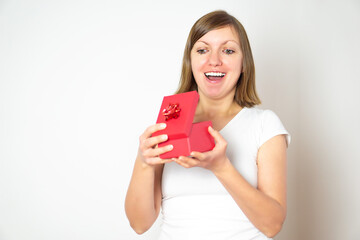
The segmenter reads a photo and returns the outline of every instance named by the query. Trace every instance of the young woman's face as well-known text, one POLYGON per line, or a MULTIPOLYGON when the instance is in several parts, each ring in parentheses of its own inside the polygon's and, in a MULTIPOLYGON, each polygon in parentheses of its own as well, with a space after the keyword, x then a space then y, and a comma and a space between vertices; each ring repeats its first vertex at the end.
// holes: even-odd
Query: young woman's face
POLYGON ((240 47, 240 43, 235 31, 230 27, 219 28, 221 29, 212 30, 199 39, 194 45, 191 51, 191 64, 194 77, 197 84, 199 93, 201 93, 206 96, 213 99, 220 99, 235 91, 236 84, 240 76, 242 69, 243 55, 240 47))

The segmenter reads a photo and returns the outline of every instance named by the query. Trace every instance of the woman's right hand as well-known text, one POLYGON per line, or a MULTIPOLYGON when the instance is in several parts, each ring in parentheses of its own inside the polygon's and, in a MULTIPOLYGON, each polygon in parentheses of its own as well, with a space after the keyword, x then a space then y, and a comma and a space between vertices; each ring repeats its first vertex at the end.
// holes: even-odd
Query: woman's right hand
POLYGON ((146 129, 144 133, 140 137, 139 150, 138 154, 141 159, 146 165, 150 166, 154 166, 160 164, 162 164, 173 161, 172 159, 160 159, 159 155, 167 152, 173 149, 173 145, 167 145, 163 147, 157 147, 158 144, 167 141, 168 137, 166 134, 161 135, 152 137, 152 134, 158 131, 166 128, 166 123, 160 123, 158 124, 152 125, 146 129))

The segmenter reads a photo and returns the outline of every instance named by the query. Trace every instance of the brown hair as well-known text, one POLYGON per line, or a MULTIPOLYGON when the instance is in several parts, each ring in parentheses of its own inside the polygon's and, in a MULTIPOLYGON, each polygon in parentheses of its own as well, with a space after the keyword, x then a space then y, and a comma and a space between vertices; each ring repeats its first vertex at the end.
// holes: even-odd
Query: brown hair
POLYGON ((191 29, 185 47, 182 66, 181 76, 178 89, 175 93, 180 93, 197 90, 197 85, 194 78, 191 67, 191 56, 190 58, 191 51, 195 43, 203 36, 211 30, 217 29, 228 26, 231 26, 236 32, 240 41, 240 44, 243 55, 243 69, 236 86, 236 90, 234 99, 241 107, 254 107, 252 106, 262 103, 257 95, 255 87, 255 69, 254 62, 250 46, 246 32, 243 26, 236 18, 221 10, 208 13, 197 20, 191 29))

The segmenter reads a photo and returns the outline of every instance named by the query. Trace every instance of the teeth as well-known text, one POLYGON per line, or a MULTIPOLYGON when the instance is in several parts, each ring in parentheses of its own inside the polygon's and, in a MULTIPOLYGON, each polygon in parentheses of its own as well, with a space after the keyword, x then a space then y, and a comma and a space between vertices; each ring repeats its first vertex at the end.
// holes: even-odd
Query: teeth
POLYGON ((225 73, 215 72, 207 72, 209 73, 205 73, 206 77, 221 77, 225 76, 225 73))

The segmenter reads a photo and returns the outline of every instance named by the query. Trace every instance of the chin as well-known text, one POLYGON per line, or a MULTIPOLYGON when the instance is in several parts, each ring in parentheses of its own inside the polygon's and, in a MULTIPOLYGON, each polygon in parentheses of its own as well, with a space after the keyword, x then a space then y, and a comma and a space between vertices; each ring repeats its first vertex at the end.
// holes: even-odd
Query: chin
POLYGON ((198 89, 204 96, 210 99, 216 100, 221 99, 229 95, 234 94, 235 94, 235 86, 234 88, 229 90, 218 87, 206 87, 202 89, 198 89))
POLYGON ((216 89, 212 89, 212 90, 203 91, 203 94, 207 97, 211 99, 217 100, 215 99, 220 99, 226 95, 227 94, 225 94, 222 92, 216 89))

